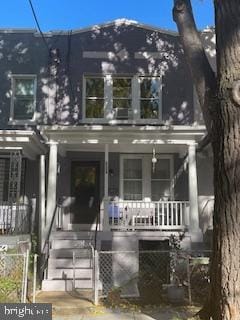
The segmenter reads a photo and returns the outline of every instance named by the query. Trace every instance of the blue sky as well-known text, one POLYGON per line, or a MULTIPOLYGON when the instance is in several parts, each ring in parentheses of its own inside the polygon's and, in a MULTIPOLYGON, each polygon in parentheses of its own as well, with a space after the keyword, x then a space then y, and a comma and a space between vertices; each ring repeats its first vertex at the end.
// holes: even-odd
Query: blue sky
MULTIPOLYGON (((42 31, 57 30, 61 29, 65 30, 76 29, 121 18, 132 19, 144 23, 163 28, 174 30, 177 28, 172 20, 172 6, 173 0, 89 0, 32 0, 42 31)), ((1 18, 0 21, 0 28, 37 28, 30 8, 29 0, 1 0, 0 5, 1 18)), ((202 29, 207 26, 213 25, 214 21, 212 0, 192 0, 196 20, 198 28, 202 29)))

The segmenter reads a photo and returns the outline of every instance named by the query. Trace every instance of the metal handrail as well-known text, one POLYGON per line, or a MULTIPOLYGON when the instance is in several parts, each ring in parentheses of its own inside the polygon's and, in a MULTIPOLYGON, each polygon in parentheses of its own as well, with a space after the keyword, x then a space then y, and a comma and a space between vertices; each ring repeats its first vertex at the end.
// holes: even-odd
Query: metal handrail
MULTIPOLYGON (((72 254, 72 258, 73 274, 73 288, 75 291, 76 285, 75 287, 76 275, 76 250, 73 250, 72 254)), ((93 246, 94 245, 90 244, 80 249, 89 249, 89 250, 91 253, 91 260, 93 261, 92 266, 92 279, 94 279, 94 255, 95 251, 93 246)))
POLYGON ((41 275, 43 275, 43 273, 46 267, 49 257, 49 249, 50 237, 52 230, 56 215, 57 211, 60 206, 59 204, 56 204, 52 217, 52 218, 48 231, 47 236, 45 240, 43 248, 41 254, 42 252, 43 260, 40 268, 41 272, 41 275), (45 253, 45 251, 47 247, 47 251, 45 253))
POLYGON ((211 198, 207 199, 207 200, 203 207, 201 211, 201 215, 202 214, 206 211, 205 210, 210 202, 215 201, 215 199, 214 198, 211 198))

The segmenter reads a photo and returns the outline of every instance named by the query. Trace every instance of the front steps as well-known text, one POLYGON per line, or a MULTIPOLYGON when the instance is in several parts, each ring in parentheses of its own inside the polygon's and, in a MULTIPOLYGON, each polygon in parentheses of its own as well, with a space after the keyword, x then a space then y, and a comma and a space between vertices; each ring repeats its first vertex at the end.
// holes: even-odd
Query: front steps
POLYGON ((93 262, 92 251, 88 246, 93 243, 94 233, 86 231, 79 232, 69 231, 57 231, 52 233, 51 238, 51 248, 49 253, 48 268, 46 272, 46 278, 42 282, 42 291, 70 291, 74 290, 73 279, 73 250, 75 253, 76 258, 75 261, 75 289, 93 289, 93 262))

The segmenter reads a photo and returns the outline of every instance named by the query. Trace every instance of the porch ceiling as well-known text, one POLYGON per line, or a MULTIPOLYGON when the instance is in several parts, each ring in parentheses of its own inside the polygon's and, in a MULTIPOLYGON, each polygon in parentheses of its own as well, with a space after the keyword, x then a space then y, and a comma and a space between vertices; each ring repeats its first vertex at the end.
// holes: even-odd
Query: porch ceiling
POLYGON ((46 153, 46 147, 41 142, 39 138, 35 132, 26 130, 27 131, 21 130, 0 130, 0 153, 4 153, 9 152, 13 150, 22 150, 23 156, 24 156, 30 159, 35 159, 37 155, 46 153))

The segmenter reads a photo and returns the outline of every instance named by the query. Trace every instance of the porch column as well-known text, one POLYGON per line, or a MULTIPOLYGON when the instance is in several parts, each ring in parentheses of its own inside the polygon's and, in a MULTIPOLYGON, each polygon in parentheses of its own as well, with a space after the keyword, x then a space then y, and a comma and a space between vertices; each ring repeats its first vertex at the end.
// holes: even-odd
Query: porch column
POLYGON ((105 144, 104 163, 104 209, 103 224, 103 228, 104 230, 108 230, 109 229, 108 214, 108 205, 109 197, 108 193, 109 185, 109 145, 107 144, 105 144))
POLYGON ((57 143, 55 142, 50 142, 49 144, 50 148, 49 155, 48 178, 47 193, 47 198, 46 219, 46 226, 47 232, 48 232, 51 222, 53 214, 55 209, 56 203, 56 195, 57 175, 57 143))
POLYGON ((202 233, 199 227, 199 222, 198 201, 198 193, 197 176, 196 155, 196 144, 192 144, 188 146, 188 158, 189 166, 188 164, 189 170, 188 169, 189 191, 190 213, 190 225, 189 227, 192 241, 197 242, 202 241, 202 233))
POLYGON ((40 245, 41 251, 42 251, 45 239, 44 234, 44 229, 46 228, 46 224, 45 205, 45 155, 40 155, 39 168, 39 229, 40 245))

